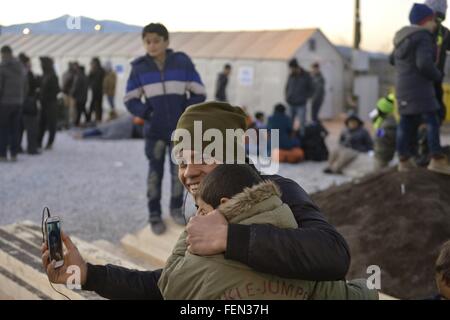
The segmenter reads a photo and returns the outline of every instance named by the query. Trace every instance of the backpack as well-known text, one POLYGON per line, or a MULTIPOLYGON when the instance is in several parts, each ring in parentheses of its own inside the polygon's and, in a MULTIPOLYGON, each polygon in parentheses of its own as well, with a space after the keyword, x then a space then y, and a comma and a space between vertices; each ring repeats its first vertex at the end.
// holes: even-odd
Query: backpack
POLYGON ((308 161, 328 161, 329 152, 327 147, 325 143, 325 139, 329 132, 319 123, 313 123, 306 126, 304 135, 302 141, 303 148, 305 153, 305 159, 308 161))

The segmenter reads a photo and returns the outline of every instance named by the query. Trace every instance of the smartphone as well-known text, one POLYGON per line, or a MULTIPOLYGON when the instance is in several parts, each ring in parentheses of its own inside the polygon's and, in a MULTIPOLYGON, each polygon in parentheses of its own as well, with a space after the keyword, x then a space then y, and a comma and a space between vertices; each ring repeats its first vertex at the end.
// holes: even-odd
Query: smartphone
POLYGON ((61 234, 61 221, 59 217, 49 217, 46 222, 47 246, 50 252, 50 258, 49 256, 50 261, 56 260, 55 268, 59 268, 59 267, 63 266, 64 262, 63 250, 61 234))

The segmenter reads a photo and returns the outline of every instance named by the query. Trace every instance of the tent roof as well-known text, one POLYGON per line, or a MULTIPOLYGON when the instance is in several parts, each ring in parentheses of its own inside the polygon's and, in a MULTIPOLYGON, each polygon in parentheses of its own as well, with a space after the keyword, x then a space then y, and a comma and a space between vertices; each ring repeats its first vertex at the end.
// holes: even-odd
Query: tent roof
MULTIPOLYGON (((305 44, 308 40, 318 29, 295 29, 297 30, 225 32, 171 32, 170 47, 187 53, 194 58, 252 59, 287 60, 295 54, 296 50, 305 44)), ((73 33, 60 35, 19 35, 5 34, 0 36, 0 46, 7 44, 11 46, 15 53, 24 52, 30 56, 38 56, 47 55, 55 57, 62 56, 73 57, 90 56, 119 56, 132 57, 140 55, 143 51, 140 34, 134 33, 106 33, 88 34, 73 33)))

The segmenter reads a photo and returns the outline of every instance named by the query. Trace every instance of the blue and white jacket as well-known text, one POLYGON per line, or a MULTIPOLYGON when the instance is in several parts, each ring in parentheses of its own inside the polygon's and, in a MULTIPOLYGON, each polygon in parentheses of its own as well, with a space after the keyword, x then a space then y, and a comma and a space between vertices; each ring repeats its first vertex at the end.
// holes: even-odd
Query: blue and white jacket
POLYGON ((185 53, 175 51, 168 49, 164 69, 161 71, 151 57, 147 55, 135 59, 132 63, 132 69, 128 80, 124 102, 130 113, 145 120, 145 134, 146 138, 155 139, 161 139, 169 142, 172 133, 176 128, 177 123, 181 115, 188 106, 206 101, 206 91, 199 74, 191 60, 185 53), (142 101, 142 96, 145 96, 145 102, 142 101))

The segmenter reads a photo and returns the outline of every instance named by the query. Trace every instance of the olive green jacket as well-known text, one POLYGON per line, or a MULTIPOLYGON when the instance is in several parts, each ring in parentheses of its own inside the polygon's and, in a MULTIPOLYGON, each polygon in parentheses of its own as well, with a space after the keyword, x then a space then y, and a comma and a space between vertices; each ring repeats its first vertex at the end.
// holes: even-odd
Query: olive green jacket
MULTIPOLYGON (((225 259, 223 254, 207 257, 196 256, 187 251, 186 241, 186 232, 184 232, 179 239, 163 271, 158 284, 164 299, 192 299, 211 300, 215 299, 236 300, 246 299, 257 300, 261 299, 280 300, 331 299, 378 299, 377 291, 367 290, 364 279, 348 283, 344 281, 320 282, 287 279, 272 275, 258 272, 241 263, 225 259)), ((271 224, 279 228, 298 228, 295 218, 287 205, 282 203, 278 187, 272 182, 264 182, 237 195, 218 208, 230 223, 245 224, 271 224)))

